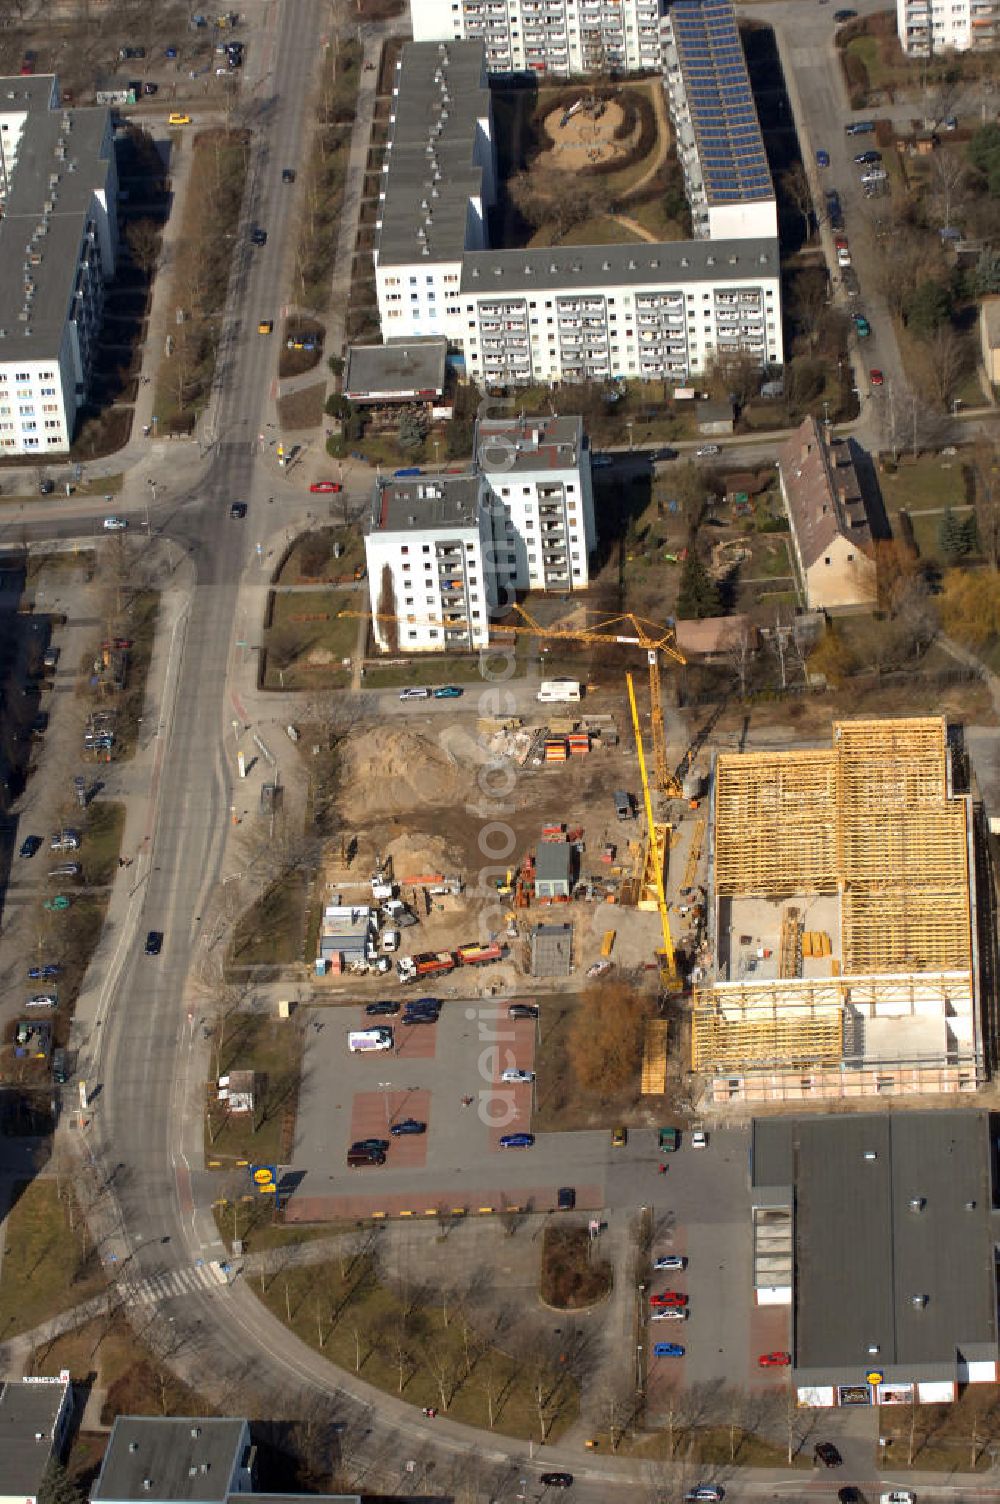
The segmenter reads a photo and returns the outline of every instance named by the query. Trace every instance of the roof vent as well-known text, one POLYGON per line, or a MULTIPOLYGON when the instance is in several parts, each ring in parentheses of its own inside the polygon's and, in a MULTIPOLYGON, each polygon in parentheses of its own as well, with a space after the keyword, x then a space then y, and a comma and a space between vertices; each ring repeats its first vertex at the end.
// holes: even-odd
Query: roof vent
POLYGON ((873 1162, 877 1160, 877 1151, 870 1149, 864 1151, 863 1156, 864 1160, 868 1162, 873 1162))
POLYGON ((690 264, 689 258, 686 256, 682 256, 680 259, 680 265, 683 267, 688 267, 690 264))
POLYGON ((926 1198, 922 1196, 910 1197, 909 1204, 909 1208, 911 1212, 917 1213, 921 1213, 926 1205, 926 1198))
POLYGON ((130 1441, 128 1449, 130 1453, 136 1453, 138 1450, 138 1442, 135 1440, 130 1441))
POLYGON ((870 1343, 867 1348, 867 1352, 869 1356, 876 1356, 880 1351, 880 1345, 877 1343, 870 1343))
POLYGON ((929 1298, 927 1294, 923 1293, 919 1293, 911 1295, 910 1300, 911 1305, 917 1309, 922 1309, 926 1307, 929 1298))
POLYGON ((716 259, 714 255, 709 254, 706 258, 706 265, 710 266, 714 266, 716 263, 716 259))
POLYGON ((190 1434, 193 1439, 198 1439, 201 1435, 201 1426, 193 1426, 191 1429, 190 1434))
POLYGON ((728 256, 729 264, 734 266, 738 264, 738 256, 735 254, 728 256))
POLYGON ((147 1492, 151 1491, 152 1484, 150 1478, 144 1478, 142 1484, 143 1490, 147 1492))

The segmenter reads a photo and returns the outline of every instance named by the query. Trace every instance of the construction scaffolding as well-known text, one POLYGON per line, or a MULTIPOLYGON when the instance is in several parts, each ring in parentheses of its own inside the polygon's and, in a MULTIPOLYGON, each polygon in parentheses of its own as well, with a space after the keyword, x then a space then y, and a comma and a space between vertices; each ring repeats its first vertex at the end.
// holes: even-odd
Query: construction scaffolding
POLYGON ((722 899, 750 969, 772 967, 778 975, 722 980, 696 991, 692 1009, 692 1068, 719 1076, 711 1089, 717 1099, 768 1100, 802 1092, 839 1092, 836 1075, 846 1070, 865 1076, 861 1090, 973 1090, 983 1067, 976 1003, 969 800, 951 794, 945 720, 930 718, 836 723, 831 750, 721 756, 716 760, 714 864, 717 944, 722 899), (840 928, 832 949, 821 916, 823 903, 836 903, 840 928), (770 904, 779 907, 775 932, 760 929, 770 904), (805 975, 820 963, 829 976, 805 975), (756 1086, 738 1077, 738 1072, 758 1077, 756 1086))

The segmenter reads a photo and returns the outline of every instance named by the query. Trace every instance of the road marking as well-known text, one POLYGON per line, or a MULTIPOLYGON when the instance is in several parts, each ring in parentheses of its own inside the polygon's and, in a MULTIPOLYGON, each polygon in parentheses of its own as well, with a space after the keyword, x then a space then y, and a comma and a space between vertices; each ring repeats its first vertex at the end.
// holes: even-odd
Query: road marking
POLYGON ((165 1301, 206 1291, 212 1292, 228 1287, 229 1279, 228 1269, 217 1260, 204 1264, 162 1272, 145 1278, 134 1284, 124 1280, 120 1282, 121 1292, 127 1301, 147 1308, 154 1307, 165 1301))

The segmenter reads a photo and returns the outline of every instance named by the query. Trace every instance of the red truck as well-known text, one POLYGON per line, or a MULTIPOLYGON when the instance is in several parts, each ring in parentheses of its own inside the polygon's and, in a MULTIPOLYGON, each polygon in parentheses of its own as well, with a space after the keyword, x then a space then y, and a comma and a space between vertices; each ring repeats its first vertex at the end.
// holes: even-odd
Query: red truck
POLYGON ((458 961, 454 953, 443 951, 435 953, 423 953, 408 957, 400 957, 397 962, 397 973, 401 982, 408 982, 429 977, 446 975, 456 968, 458 961))

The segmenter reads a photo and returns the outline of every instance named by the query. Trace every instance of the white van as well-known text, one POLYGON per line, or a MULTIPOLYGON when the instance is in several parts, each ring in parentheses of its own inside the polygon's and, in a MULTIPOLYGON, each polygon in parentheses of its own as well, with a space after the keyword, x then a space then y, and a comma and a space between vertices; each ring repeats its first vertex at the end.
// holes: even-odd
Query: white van
POLYGON ((389 1027, 380 1027, 366 1030, 350 1032, 348 1036, 349 1051, 355 1053, 389 1051, 393 1048, 393 1030, 389 1027))
POLYGON ((546 681, 542 681, 537 697, 540 702, 577 702, 581 700, 581 686, 579 681, 565 678, 546 681))

